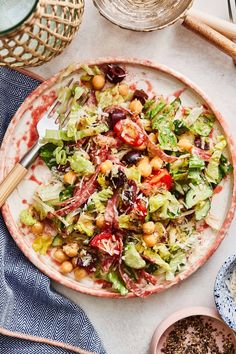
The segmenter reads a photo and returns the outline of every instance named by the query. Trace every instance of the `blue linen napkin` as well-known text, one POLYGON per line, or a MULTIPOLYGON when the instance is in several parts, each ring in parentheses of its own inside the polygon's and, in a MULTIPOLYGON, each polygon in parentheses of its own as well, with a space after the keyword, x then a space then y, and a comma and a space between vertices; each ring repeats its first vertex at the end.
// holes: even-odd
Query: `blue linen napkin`
MULTIPOLYGON (((28 335, 42 337, 66 343, 93 352, 100 354, 106 354, 98 335, 82 309, 67 299, 63 297, 51 289, 50 279, 40 272, 34 265, 30 263, 18 248, 9 233, 3 220, 2 215, 0 215, 0 333, 4 332, 2 329, 8 330, 12 337, 0 334, 0 353, 3 354, 64 354, 73 353, 73 351, 64 349, 46 344, 16 338, 13 332, 18 332, 28 335)), ((23 101, 29 94, 34 89, 38 86, 40 82, 23 74, 8 68, 0 67, 0 143, 1 143, 6 129, 13 115, 23 101)))

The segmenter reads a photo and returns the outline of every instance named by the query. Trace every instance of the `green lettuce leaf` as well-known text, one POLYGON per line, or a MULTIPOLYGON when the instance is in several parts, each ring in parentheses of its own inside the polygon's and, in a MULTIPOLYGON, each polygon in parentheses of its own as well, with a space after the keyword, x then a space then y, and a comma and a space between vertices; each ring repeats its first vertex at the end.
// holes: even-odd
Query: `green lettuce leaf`
POLYGON ((88 175, 94 173, 95 169, 95 168, 91 161, 85 158, 80 152, 76 151, 72 156, 67 159, 69 160, 71 169, 81 175, 88 175))
POLYGON ((46 255, 47 250, 48 250, 51 245, 53 241, 53 237, 49 235, 43 235, 35 238, 34 242, 32 243, 32 247, 36 253, 37 252, 38 252, 43 255, 46 255))
POLYGON ((102 190, 98 192, 95 192, 89 199, 88 204, 87 206, 89 210, 96 210, 96 211, 101 213, 105 211, 106 206, 106 202, 112 197, 113 193, 112 189, 109 187, 107 188, 102 190))
POLYGON ((180 204, 174 195, 173 195, 168 191, 163 191, 163 192, 149 198, 149 209, 150 213, 152 213, 158 211, 158 217, 162 219, 172 219, 176 217, 180 214, 181 205, 180 204))
POLYGON ((20 222, 24 225, 29 226, 33 226, 37 221, 32 215, 29 209, 25 209, 20 212, 20 222))
POLYGON ((108 281, 112 283, 112 287, 113 289, 118 291, 121 295, 125 295, 129 292, 128 291, 123 282, 119 277, 117 273, 113 271, 112 271, 108 273, 107 277, 108 281))
POLYGON ((125 248, 123 258, 126 265, 134 269, 140 269, 145 267, 146 263, 140 255, 136 249, 134 244, 133 243, 129 243, 125 248))
POLYGON ((208 181, 215 184, 219 182, 220 176, 219 171, 220 159, 223 151, 227 144, 225 138, 222 136, 218 136, 217 142, 214 147, 213 149, 213 153, 210 159, 207 168, 206 166, 205 174, 208 181))

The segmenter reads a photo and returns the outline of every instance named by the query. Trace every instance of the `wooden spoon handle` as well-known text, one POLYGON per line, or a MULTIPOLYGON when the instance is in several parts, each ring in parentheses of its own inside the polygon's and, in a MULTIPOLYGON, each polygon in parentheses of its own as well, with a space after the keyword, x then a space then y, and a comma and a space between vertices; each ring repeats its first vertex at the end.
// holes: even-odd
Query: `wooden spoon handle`
POLYGON ((2 206, 8 197, 16 187, 21 181, 27 173, 27 169, 24 167, 19 163, 18 162, 6 177, 0 185, 0 207, 2 206))
POLYGON ((234 24, 230 22, 202 12, 198 10, 191 8, 187 13, 188 16, 192 16, 196 18, 198 20, 204 23, 222 34, 230 39, 235 40, 236 40, 236 24, 234 24))
POLYGON ((184 20, 183 25, 190 30, 203 37, 222 51, 233 58, 236 58, 236 44, 209 26, 201 22, 195 18, 187 15, 184 20))

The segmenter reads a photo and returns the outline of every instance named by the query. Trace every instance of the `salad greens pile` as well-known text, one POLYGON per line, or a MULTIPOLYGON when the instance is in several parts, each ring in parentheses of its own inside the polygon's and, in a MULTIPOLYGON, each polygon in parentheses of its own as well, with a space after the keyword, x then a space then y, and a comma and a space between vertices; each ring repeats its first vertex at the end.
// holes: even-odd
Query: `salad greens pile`
POLYGON ((153 286, 164 281, 172 281, 177 274, 184 270, 191 252, 198 246, 201 226, 206 227, 214 191, 221 181, 233 170, 224 152, 227 145, 225 137, 214 130, 215 118, 213 114, 206 106, 192 107, 184 107, 179 97, 165 97, 139 89, 125 83, 126 74, 124 68, 110 63, 105 68, 82 66, 80 80, 71 87, 62 87, 58 93, 60 121, 62 126, 65 119, 67 119, 66 127, 58 130, 47 130, 40 153, 41 158, 51 171, 51 180, 37 188, 32 205, 20 213, 20 221, 30 229, 35 236, 32 246, 35 251, 44 255, 48 253, 54 260, 62 273, 74 273, 75 279, 80 280, 89 276, 99 286, 124 295, 131 291, 137 296, 145 296, 151 293, 153 286))

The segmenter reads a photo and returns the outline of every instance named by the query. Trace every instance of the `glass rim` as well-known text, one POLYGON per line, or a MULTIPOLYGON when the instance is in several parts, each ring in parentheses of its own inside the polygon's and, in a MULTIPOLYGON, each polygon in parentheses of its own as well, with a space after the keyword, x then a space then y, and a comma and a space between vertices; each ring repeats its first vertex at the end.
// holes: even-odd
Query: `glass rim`
POLYGON ((0 37, 4 35, 9 34, 12 32, 24 23, 32 14, 36 9, 37 5, 39 1, 40 0, 34 0, 34 4, 33 4, 31 9, 27 15, 21 20, 13 26, 6 29, 2 31, 0 31, 0 37))

